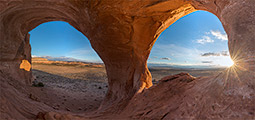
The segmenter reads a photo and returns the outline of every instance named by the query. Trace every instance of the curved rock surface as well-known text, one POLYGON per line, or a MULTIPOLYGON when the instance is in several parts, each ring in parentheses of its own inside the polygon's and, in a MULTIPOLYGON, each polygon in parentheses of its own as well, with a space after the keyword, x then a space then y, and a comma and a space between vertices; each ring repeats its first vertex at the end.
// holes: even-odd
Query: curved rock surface
POLYGON ((59 119, 61 116, 67 119, 84 119, 95 118, 102 119, 125 118, 142 119, 153 118, 158 119, 181 118, 214 119, 241 118, 254 119, 255 103, 254 91, 255 59, 255 15, 255 0, 140 0, 135 0, 131 1, 123 0, 49 0, 39 1, 17 0, 2 0, 0 3, 0 57, 0 88, 1 92, 0 97, 0 111, 1 119, 35 119, 36 116, 42 119, 59 119), (92 114, 75 115, 71 112, 67 113, 61 113, 49 107, 43 103, 32 101, 28 98, 29 94, 27 87, 31 82, 31 72, 20 68, 23 59, 31 62, 31 49, 29 43, 29 34, 28 32, 40 24, 49 21, 65 21, 69 23, 82 33, 89 39, 92 46, 104 62, 106 67, 108 77, 109 89, 104 101, 99 109, 92 114), (160 33, 181 17, 196 10, 206 10, 216 15, 222 23, 229 39, 229 49, 231 57, 235 62, 235 66, 230 68, 220 75, 208 78, 198 78, 189 82, 185 81, 189 75, 181 75, 177 78, 152 87, 151 76, 146 63, 152 47, 160 33))

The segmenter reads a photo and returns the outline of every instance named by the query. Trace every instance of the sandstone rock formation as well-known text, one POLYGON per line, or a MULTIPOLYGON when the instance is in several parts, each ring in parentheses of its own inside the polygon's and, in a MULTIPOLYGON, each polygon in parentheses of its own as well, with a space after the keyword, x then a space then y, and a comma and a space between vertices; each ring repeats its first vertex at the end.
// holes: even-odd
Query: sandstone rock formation
MULTIPOLYGON (((1 119, 34 119, 39 112, 46 112, 46 116, 53 115, 61 116, 61 113, 49 107, 43 103, 28 100, 29 92, 26 88, 30 83, 31 75, 31 71, 20 69, 20 65, 23 59, 31 62, 31 55, 29 41, 29 31, 42 23, 50 21, 65 21, 69 23, 82 33, 89 39, 92 46, 101 58, 105 64, 108 77, 109 89, 104 101, 96 112, 92 114, 80 115, 79 119, 86 118, 154 118, 158 119, 171 118, 199 118, 203 119, 210 118, 254 118, 255 102, 254 94, 255 50, 255 33, 255 0, 128 0, 45 0, 41 1, 17 0, 2 0, 0 3, 0 57, 0 91, 1 119), (194 80, 189 83, 179 83, 179 79, 152 87, 151 76, 146 63, 151 49, 158 36, 163 31, 178 19, 196 10, 203 10, 208 11, 216 15, 222 23, 229 39, 229 50, 232 58, 235 62, 235 67, 231 68, 220 76, 194 80), (165 96, 167 89, 171 91, 170 95, 165 96), (164 98, 160 102, 155 99, 164 98), (227 84, 226 81, 232 81, 227 84), (165 104, 165 107, 159 107, 165 104), (227 100, 232 101, 230 104, 227 100)), ((70 112, 68 116, 75 116, 70 112)), ((45 119, 50 117, 41 117, 45 119)))

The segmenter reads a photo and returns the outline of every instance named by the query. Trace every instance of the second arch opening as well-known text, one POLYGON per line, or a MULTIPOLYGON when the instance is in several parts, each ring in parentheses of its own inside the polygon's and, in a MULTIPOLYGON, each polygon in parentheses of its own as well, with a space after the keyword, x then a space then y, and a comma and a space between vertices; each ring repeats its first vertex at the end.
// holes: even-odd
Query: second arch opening
POLYGON ((229 55, 228 44, 228 38, 226 33, 219 19, 213 14, 209 12, 203 11, 196 11, 181 18, 174 23, 164 31, 161 34, 154 45, 151 51, 148 61, 148 66, 152 76, 153 83, 157 83, 160 79, 166 76, 177 74, 183 72, 188 73, 196 77, 216 75, 224 70, 234 64, 229 55))

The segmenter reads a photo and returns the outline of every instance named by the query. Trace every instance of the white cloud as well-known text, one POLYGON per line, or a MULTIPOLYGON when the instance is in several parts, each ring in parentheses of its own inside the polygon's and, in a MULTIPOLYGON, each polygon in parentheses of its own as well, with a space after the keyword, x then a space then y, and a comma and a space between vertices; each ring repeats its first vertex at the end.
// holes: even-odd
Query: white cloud
POLYGON ((213 43, 215 41, 210 37, 207 35, 211 35, 217 39, 221 40, 222 41, 227 41, 228 40, 227 35, 226 33, 222 33, 218 30, 214 31, 214 30, 209 31, 211 32, 205 32, 205 35, 207 36, 202 36, 202 38, 195 41, 200 44, 210 43, 213 43))
POLYGON ((208 52, 201 54, 202 57, 215 56, 229 56, 229 52, 227 51, 221 51, 220 53, 212 52, 208 52))
POLYGON ((211 56, 220 56, 220 53, 208 52, 209 53, 204 53, 200 55, 204 57, 211 56))
POLYGON ((167 57, 163 57, 163 58, 160 59, 162 60, 171 60, 171 59, 167 57))
POLYGON ((203 36, 202 38, 197 40, 197 43, 202 44, 209 43, 213 43, 215 41, 213 40, 208 36, 203 36))
POLYGON ((213 63, 213 61, 201 61, 201 63, 208 63, 206 64, 210 63, 209 64, 213 63))
POLYGON ((206 35, 209 35, 211 33, 209 32, 205 32, 206 35))
POLYGON ((231 63, 231 59, 230 56, 209 56, 205 57, 202 56, 198 58, 200 59, 202 64, 214 65, 219 66, 227 66, 231 63))
POLYGON ((221 55, 224 56, 229 56, 229 52, 227 51, 221 51, 221 55))
POLYGON ((227 35, 228 34, 224 33, 223 34, 219 31, 215 31, 211 30, 210 32, 212 35, 218 39, 219 39, 223 41, 228 40, 227 35))

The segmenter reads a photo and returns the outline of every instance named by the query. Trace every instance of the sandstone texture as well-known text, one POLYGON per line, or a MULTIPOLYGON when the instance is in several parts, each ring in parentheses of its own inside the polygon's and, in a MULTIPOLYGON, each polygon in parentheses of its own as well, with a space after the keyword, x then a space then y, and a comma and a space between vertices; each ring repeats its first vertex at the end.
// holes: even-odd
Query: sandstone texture
POLYGON ((0 94, 0 115, 1 119, 70 119, 177 119, 254 119, 255 112, 255 76, 255 15, 255 0, 0 0, 0 94), (71 111, 67 113, 62 113, 49 107, 43 103, 36 101, 32 101, 29 97, 29 89, 26 88, 31 85, 31 80, 32 76, 31 71, 20 69, 20 65, 24 59, 31 63, 31 48, 29 42, 29 31, 41 24, 50 21, 66 21, 86 36, 90 41, 93 48, 98 54, 105 64, 108 78, 109 88, 104 100, 98 110, 92 113, 74 114, 71 111), (216 15, 221 21, 229 39, 229 49, 231 57, 235 62, 235 66, 228 69, 219 75, 206 78, 195 78, 183 73, 175 76, 169 77, 162 81, 157 85, 152 87, 151 75, 147 67, 147 61, 150 51, 158 36, 168 27, 178 19, 197 10, 203 10, 208 11, 216 15))

